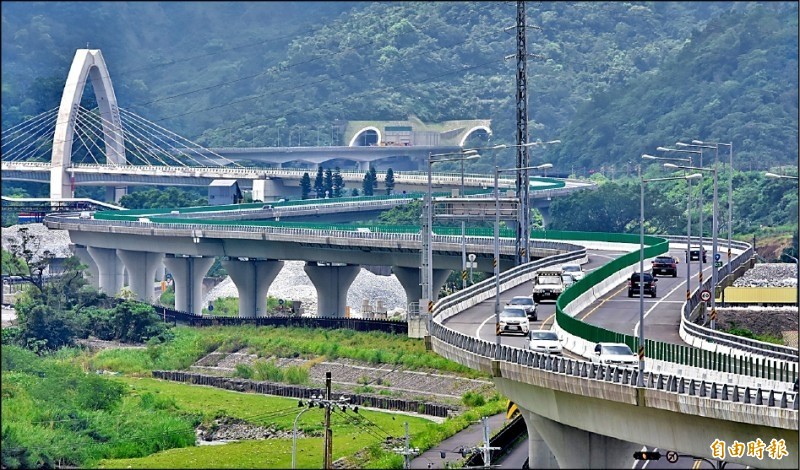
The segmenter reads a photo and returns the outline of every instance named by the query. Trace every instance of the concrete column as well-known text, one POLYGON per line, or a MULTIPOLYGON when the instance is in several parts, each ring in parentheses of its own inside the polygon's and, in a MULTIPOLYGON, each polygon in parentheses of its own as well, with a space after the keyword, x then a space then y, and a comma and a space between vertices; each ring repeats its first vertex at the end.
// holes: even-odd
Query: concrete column
MULTIPOLYGON (((408 267, 392 266, 392 271, 400 282, 404 289, 407 297, 407 305, 413 303, 418 303, 422 295, 420 275, 420 268, 412 268, 408 267)), ((434 297, 438 298, 438 294, 452 271, 447 269, 433 269, 432 283, 433 281, 432 289, 434 297)))
MULTIPOLYGON (((534 428, 543 439, 549 449, 555 457, 559 468, 582 468, 586 469, 597 468, 603 469, 610 468, 628 468, 631 463, 633 451, 641 450, 641 445, 586 431, 559 423, 526 410, 523 416, 529 429, 534 428)), ((547 468, 534 465, 534 458, 549 460, 545 452, 539 446, 537 456, 530 452, 530 468, 547 468)))
POLYGON ((119 293, 123 285, 123 264, 119 259, 115 249, 92 247, 90 246, 86 249, 94 261, 98 269, 98 283, 99 289, 108 295, 114 296, 119 293))
POLYGON ((164 257, 164 253, 158 253, 117 249, 118 256, 124 263, 129 275, 130 288, 138 300, 149 303, 155 303, 154 283, 156 270, 161 266, 164 257))
POLYGON ((347 295, 348 289, 359 273, 361 269, 359 265, 319 265, 315 262, 306 262, 304 270, 316 288, 317 294, 317 316, 324 316, 345 317, 347 295))
POLYGON ((203 306, 202 301, 202 292, 203 278, 214 262, 214 257, 185 257, 168 254, 164 259, 164 264, 172 275, 175 288, 175 310, 201 315, 203 306))
POLYGON ((242 261, 237 258, 228 259, 224 258, 220 261, 237 287, 239 298, 239 318, 267 317, 267 293, 271 284, 283 266, 283 261, 255 259, 242 261))
POLYGON ((541 206, 537 207, 542 216, 542 218, 543 228, 546 229, 550 224, 551 219, 550 216, 549 205, 545 206, 541 206))
POLYGON ((558 463, 552 452, 536 428, 533 424, 533 420, 530 418, 531 412, 519 408, 525 422, 528 433, 528 446, 529 468, 538 469, 546 469, 559 468, 558 463))
POLYGON ((118 203, 120 199, 128 193, 127 186, 107 186, 105 200, 112 203, 118 203))
POLYGON ((361 171, 366 172, 370 170, 370 162, 368 161, 361 161, 363 162, 358 162, 358 170, 361 171))
POLYGON ((82 264, 87 265, 88 273, 85 273, 85 277, 89 283, 91 285, 97 289, 99 289, 99 272, 98 267, 91 255, 90 255, 86 246, 75 244, 71 244, 70 247, 72 252, 78 257, 82 264))

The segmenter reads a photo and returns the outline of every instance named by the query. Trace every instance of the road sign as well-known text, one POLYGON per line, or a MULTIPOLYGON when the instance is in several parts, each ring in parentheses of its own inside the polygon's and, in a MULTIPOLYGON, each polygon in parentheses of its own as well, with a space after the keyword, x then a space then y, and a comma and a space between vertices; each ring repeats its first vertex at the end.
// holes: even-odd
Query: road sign
POLYGON ((723 263, 722 261, 715 261, 714 265, 716 266, 714 267, 720 268, 718 267, 722 267, 723 263))
POLYGON ((721 254, 719 253, 715 253, 714 255, 714 259, 715 261, 719 261, 721 258, 721 254))
POLYGON ((278 301, 279 305, 284 305, 284 299, 279 299, 278 301))
POLYGON ((474 254, 470 254, 469 253, 468 258, 470 262, 474 262, 476 258, 476 255, 474 254))
POLYGON ((676 463, 678 461, 679 457, 677 452, 673 451, 668 451, 666 454, 666 458, 668 462, 672 463, 676 463))
POLYGON ((209 303, 208 310, 210 312, 214 310, 214 305, 211 303, 209 303))
POLYGON ((704 301, 709 301, 711 298, 711 294, 709 290, 703 290, 700 294, 700 299, 704 301))

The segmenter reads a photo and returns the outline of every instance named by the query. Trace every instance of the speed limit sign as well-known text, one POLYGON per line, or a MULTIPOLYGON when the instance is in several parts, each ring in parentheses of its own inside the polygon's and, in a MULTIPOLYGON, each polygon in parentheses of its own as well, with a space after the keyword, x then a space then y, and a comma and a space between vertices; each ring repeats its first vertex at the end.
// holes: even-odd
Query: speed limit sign
POLYGON ((666 454, 666 458, 668 462, 672 463, 676 463, 677 462, 679 457, 676 451, 668 451, 666 454))
POLYGON ((700 299, 704 301, 709 301, 711 298, 711 294, 709 290, 703 290, 700 294, 700 299))

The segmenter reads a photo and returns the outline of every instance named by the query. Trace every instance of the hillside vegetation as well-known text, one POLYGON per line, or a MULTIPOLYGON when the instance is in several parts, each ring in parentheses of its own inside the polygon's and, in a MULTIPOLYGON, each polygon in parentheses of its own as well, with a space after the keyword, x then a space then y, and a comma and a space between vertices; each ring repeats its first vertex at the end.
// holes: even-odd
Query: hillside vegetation
MULTIPOLYGON (((2 120, 4 129, 57 106, 74 49, 87 46, 103 49, 120 105, 206 146, 339 145, 345 122, 351 120, 399 120, 413 115, 425 122, 489 117, 494 131, 491 144, 516 141, 514 60, 505 58, 516 51, 513 26, 516 14, 514 2, 320 2, 212 3, 7 2, 2 10, 2 120)), ((756 171, 787 165, 796 168, 798 149, 798 10, 795 2, 527 2, 527 23, 532 26, 527 33, 529 117, 530 140, 562 139, 562 144, 532 151, 532 163, 552 162, 555 172, 584 176, 600 172, 606 176, 633 175, 642 153, 654 153, 656 147, 694 139, 733 142, 735 169, 756 171)), ((764 219, 782 197, 763 197, 749 189, 736 198, 742 230, 765 224, 795 224, 793 212, 764 219)), ((489 157, 466 163, 467 171, 488 172, 493 164, 489 157)), ((515 153, 510 148, 497 154, 500 166, 511 166, 515 153)), ((4 185, 4 195, 21 186, 30 196, 39 191, 34 184, 4 185)), ((457 163, 443 163, 441 171, 457 170, 457 163)), ((714 151, 706 151, 705 164, 710 162, 714 151)), ((727 148, 722 147, 721 159, 727 162, 727 148)), ((792 209, 791 200, 776 207, 792 209)))

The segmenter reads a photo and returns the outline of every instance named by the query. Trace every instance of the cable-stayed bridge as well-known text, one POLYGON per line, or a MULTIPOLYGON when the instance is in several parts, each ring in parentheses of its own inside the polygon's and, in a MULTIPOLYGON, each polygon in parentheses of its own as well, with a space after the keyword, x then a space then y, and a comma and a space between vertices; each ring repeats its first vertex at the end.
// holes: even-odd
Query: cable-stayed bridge
MULTIPOLYGON (((428 155, 463 151, 463 147, 448 145, 240 148, 208 149, 118 105, 104 60, 99 50, 80 49, 76 53, 65 85, 61 105, 2 131, 2 176, 5 181, 30 181, 50 184, 50 199, 55 201, 73 197, 77 186, 107 186, 107 201, 118 201, 131 185, 206 186, 216 179, 237 179, 244 188, 251 188, 253 180, 269 180, 267 195, 278 197, 299 195, 299 180, 308 170, 281 168, 284 163, 297 162, 315 166, 330 160, 348 159, 357 163, 361 171, 342 171, 343 180, 357 187, 370 163, 380 159, 402 156, 427 161, 428 155), (80 105, 85 85, 91 81, 98 107, 90 110, 80 105), (246 167, 239 160, 268 162, 273 168, 246 167)), ((545 200, 573 190, 591 187, 591 183, 568 181, 557 184, 533 179, 531 195, 545 200), (536 193, 537 189, 556 190, 560 190, 536 193)), ((428 183, 424 172, 395 172, 396 191, 419 192, 428 183)), ((436 173, 431 184, 438 189, 452 189, 461 186, 459 175, 436 173)), ((488 175, 465 175, 462 183, 467 187, 491 188, 494 184, 488 175)), ((488 131, 487 126, 476 126, 465 131, 462 140, 475 131, 488 131)), ((499 187, 513 188, 512 180, 503 178, 499 187)))

